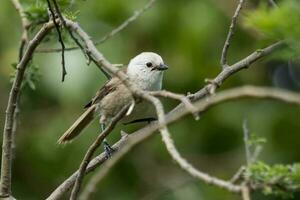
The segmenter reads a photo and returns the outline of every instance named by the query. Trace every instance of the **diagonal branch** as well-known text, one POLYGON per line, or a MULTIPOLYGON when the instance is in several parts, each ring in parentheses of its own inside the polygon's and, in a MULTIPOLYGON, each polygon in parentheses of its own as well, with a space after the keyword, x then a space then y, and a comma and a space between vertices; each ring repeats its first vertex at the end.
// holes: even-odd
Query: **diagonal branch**
POLYGON ((171 137, 170 133, 166 130, 165 130, 161 132, 163 140, 166 146, 169 153, 172 157, 182 169, 192 176, 208 184, 210 184, 227 190, 231 192, 237 193, 241 191, 241 187, 237 185, 232 184, 231 182, 222 180, 211 176, 208 174, 196 169, 195 167, 182 157, 176 148, 174 142, 171 137))
POLYGON ((149 94, 153 96, 158 96, 173 99, 181 101, 184 106, 193 114, 196 119, 198 119, 198 114, 195 109, 189 98, 188 99, 185 95, 179 94, 177 94, 169 91, 163 90, 159 90, 161 91, 154 91, 148 92, 149 94))
POLYGON ((229 67, 228 67, 223 70, 208 84, 194 94, 190 95, 189 96, 192 101, 200 99, 210 94, 210 92, 208 91, 214 90, 222 85, 223 82, 228 78, 243 69, 247 69, 252 64, 260 59, 261 59, 277 50, 281 49, 285 45, 284 41, 280 41, 265 47, 267 48, 257 50, 246 57, 237 62, 229 67))
MULTIPOLYGON (((79 170, 77 170, 67 179, 58 187, 57 187, 52 193, 46 200, 54 200, 61 199, 65 193, 71 189, 75 182, 79 172, 79 170)), ((106 155, 105 153, 101 153, 101 154, 92 159, 88 165, 86 169, 85 173, 89 173, 93 171, 98 167, 103 164, 101 172, 102 171, 104 171, 105 165, 106 165, 117 156, 113 155, 112 159, 107 160, 106 155)), ((121 139, 112 146, 113 149, 119 154, 125 147, 126 149, 125 144, 128 144, 129 140, 132 140, 130 135, 125 134, 127 135, 123 135, 121 139)))
POLYGON ((109 125, 110 126, 107 126, 103 132, 99 134, 99 135, 93 143, 89 148, 86 153, 82 162, 81 163, 79 168, 77 177, 72 191, 70 199, 75 200, 73 199, 77 199, 82 182, 86 171, 86 169, 93 155, 97 148, 101 145, 103 140, 109 135, 114 128, 117 123, 126 113, 128 109, 128 106, 126 106, 114 117, 109 125))
POLYGON ((235 32, 236 24, 237 24, 237 20, 239 16, 241 10, 244 2, 246 1, 244 0, 239 0, 239 3, 232 18, 231 23, 226 40, 222 51, 220 63, 223 69, 227 67, 228 67, 227 58, 228 51, 230 46, 231 40, 235 32))

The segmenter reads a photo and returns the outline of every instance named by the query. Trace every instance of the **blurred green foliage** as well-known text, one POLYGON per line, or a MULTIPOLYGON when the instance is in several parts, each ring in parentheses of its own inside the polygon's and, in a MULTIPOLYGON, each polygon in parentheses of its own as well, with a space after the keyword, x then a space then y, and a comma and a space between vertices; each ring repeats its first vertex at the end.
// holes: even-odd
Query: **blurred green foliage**
POLYGON ((247 12, 247 16, 245 21, 247 26, 258 30, 265 35, 268 39, 279 40, 286 40, 288 44, 292 49, 293 54, 299 54, 300 50, 300 31, 299 27, 300 15, 300 2, 296 0, 286 0, 279 3, 277 8, 271 8, 267 5, 267 1, 262 1, 260 5, 259 9, 254 10, 247 12))
MULTIPOLYGON (((66 52, 67 77, 65 82, 61 83, 61 54, 35 54, 27 76, 38 75, 33 80, 35 91, 25 86, 22 92, 20 121, 17 136, 13 173, 13 193, 17 199, 33 200, 46 198, 54 188, 69 176, 78 166, 87 148, 99 132, 99 126, 96 121, 87 129, 83 135, 72 143, 63 147, 56 145, 57 139, 82 112, 82 108, 90 99, 106 80, 104 76, 94 65, 86 66, 85 58, 80 51, 66 52), (39 66, 37 73, 32 66, 39 66)), ((130 58, 143 51, 153 51, 159 53, 171 68, 165 73, 164 88, 179 93, 195 92, 205 84, 203 79, 215 77, 220 71, 219 60, 232 15, 237 1, 205 0, 191 0, 187 1, 173 0, 158 0, 151 9, 120 33, 98 47, 111 62, 127 64, 130 58)), ((278 163, 289 164, 300 161, 299 118, 300 108, 272 101, 245 100, 238 102, 232 102, 220 105, 203 114, 200 120, 195 122, 191 116, 169 127, 180 152, 191 162, 202 170, 227 180, 245 162, 242 123, 244 118, 248 118, 250 131, 267 140, 260 158, 271 165, 278 163)), ((116 165, 100 185, 93 199, 181 199, 232 200, 240 197, 196 180, 180 170, 171 160, 158 134, 136 147, 116 165)), ((241 19, 229 51, 229 62, 234 63, 256 49, 264 47, 260 36, 255 32, 250 31, 248 26, 266 34, 268 43, 281 39, 298 39, 296 27, 289 32, 287 28, 293 28, 295 11, 285 15, 284 11, 289 4, 283 1, 278 10, 271 10, 263 6, 258 7, 250 1, 246 9, 246 16, 242 13, 241 19), (256 24, 260 21, 273 24, 266 32, 264 27, 256 24), (267 12, 265 18, 255 19, 250 13, 257 13, 257 18, 267 12), (271 22, 276 13, 283 18, 271 22)), ((63 8, 64 14, 76 20, 90 35, 95 42, 117 26, 144 5, 147 1, 133 0, 124 1, 118 0, 109 0, 87 1, 67 1, 63 8)), ((299 61, 288 62, 277 57, 256 62, 249 70, 242 71, 232 77, 223 84, 222 89, 248 84, 279 87, 299 91, 300 87, 300 75, 299 61)), ((9 1, 2 1, 0 8, 0 47, 0 122, 3 128, 5 111, 10 87, 10 76, 15 70, 9 66, 18 60, 18 48, 21 35, 20 18, 9 1)), ((38 0, 21 0, 29 17, 35 24, 47 19, 45 2, 38 0)), ((120 138, 119 133, 121 129, 129 133, 137 129, 138 125, 126 126, 120 125, 107 139, 112 143, 120 138)), ((56 32, 52 31, 51 36, 44 41, 41 48, 59 48, 56 32)), ((254 174, 259 175, 274 171, 272 166, 266 169, 261 166, 254 174)), ((263 200, 278 198, 273 196, 265 196, 260 193, 255 193, 253 199, 263 200)), ((171 100, 163 100, 167 110, 173 108, 178 102, 171 100)), ((39 25, 30 31, 31 38, 41 25, 39 25)), ((64 34, 65 43, 71 46, 68 35, 64 34)), ((294 199, 300 198, 296 192, 294 199)), ((296 41, 290 45, 298 45, 296 41)))
POLYGON ((250 182, 251 185, 255 188, 261 188, 265 194, 270 195, 270 194, 279 196, 285 198, 292 198, 294 194, 290 191, 296 191, 300 189, 300 164, 286 165, 277 164, 273 166, 270 166, 263 162, 256 162, 248 167, 246 173, 246 177, 250 182))

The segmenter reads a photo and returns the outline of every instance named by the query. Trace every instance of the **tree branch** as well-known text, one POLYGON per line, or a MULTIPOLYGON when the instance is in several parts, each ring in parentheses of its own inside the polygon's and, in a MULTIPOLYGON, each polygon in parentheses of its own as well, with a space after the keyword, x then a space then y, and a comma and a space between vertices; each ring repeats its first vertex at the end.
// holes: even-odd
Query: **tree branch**
POLYGON ((191 164, 182 157, 176 148, 176 147, 173 140, 172 139, 170 134, 167 130, 163 130, 161 133, 164 142, 166 146, 169 153, 181 168, 192 176, 208 184, 209 184, 228 190, 228 191, 237 193, 241 191, 241 187, 237 185, 232 184, 230 181, 225 181, 211 176, 205 173, 198 170, 191 164))
POLYGON ((28 42, 29 38, 28 37, 28 30, 30 26, 30 23, 27 18, 22 6, 19 1, 20 0, 11 0, 12 3, 19 14, 21 21, 22 27, 22 31, 21 42, 19 50, 19 62, 23 56, 23 52, 27 42, 28 42))
POLYGON ((239 3, 232 18, 231 23, 226 40, 222 51, 220 63, 223 69, 227 67, 228 67, 227 60, 227 58, 228 50, 230 46, 231 40, 234 34, 236 25, 237 24, 237 20, 239 16, 239 14, 242 8, 243 4, 246 1, 244 0, 239 0, 239 3))
MULTIPOLYGON (((56 188, 46 200, 57 200, 62 198, 64 194, 70 190, 74 184, 78 175, 79 171, 78 170, 75 172, 58 187, 56 188)), ((99 166, 103 164, 101 172, 102 171, 104 170, 104 166, 114 158, 117 156, 113 155, 112 159, 107 160, 106 155, 105 153, 101 153, 101 154, 92 159, 88 165, 86 169, 85 173, 89 173, 93 171, 99 166)), ((126 147, 123 145, 130 143, 129 140, 131 140, 131 136, 129 135, 123 135, 119 141, 115 143, 112 147, 116 152, 120 152, 126 147)))
POLYGON ((261 49, 257 50, 245 58, 228 67, 224 69, 208 84, 200 90, 194 94, 188 96, 193 101, 200 99, 210 94, 210 91, 214 90, 222 85, 223 82, 228 78, 234 74, 240 71, 240 70, 248 68, 249 66, 260 59, 261 59, 279 49, 283 47, 284 46, 284 42, 283 41, 279 41, 263 49, 261 49))
POLYGON ((117 123, 126 113, 128 109, 128 106, 126 106, 113 118, 111 122, 99 135, 93 143, 89 148, 86 153, 82 162, 79 168, 77 177, 72 191, 70 199, 73 200, 77 199, 82 182, 86 171, 86 169, 93 155, 97 148, 101 145, 103 140, 109 135, 114 128, 117 123))
POLYGON ((3 135, 2 154, 1 172, 0 193, 0 197, 6 197, 10 196, 11 192, 11 177, 12 155, 12 132, 13 128, 15 111, 22 81, 23 81, 25 71, 28 63, 31 59, 33 55, 34 51, 38 45, 46 35, 53 27, 53 22, 44 24, 42 28, 38 32, 31 41, 29 41, 28 45, 21 60, 17 66, 17 71, 9 96, 6 112, 5 122, 3 135))
MULTIPOLYGON (((28 30, 30 26, 30 23, 27 18, 23 8, 19 0, 11 0, 11 1, 19 15, 21 20, 22 32, 21 40, 19 48, 19 51, 18 62, 20 62, 23 56, 25 46, 27 45, 29 39, 28 34, 28 30)), ((17 97, 16 104, 16 110, 14 114, 12 133, 12 153, 14 156, 14 151, 16 146, 15 142, 15 138, 17 130, 19 114, 20 110, 19 105, 19 98, 21 97, 17 97)))
POLYGON ((196 119, 198 119, 198 112, 197 114, 196 110, 190 100, 185 95, 179 94, 174 93, 169 91, 163 90, 159 90, 161 91, 150 91, 149 94, 155 96, 169 98, 177 100, 182 102, 183 105, 193 114, 196 119))
MULTIPOLYGON (((50 0, 47 0, 48 7, 50 11, 52 16, 48 17, 51 19, 52 17, 52 20, 55 26, 58 36, 59 43, 61 44, 61 49, 62 49, 61 53, 61 57, 62 73, 62 82, 64 82, 66 74, 67 74, 65 66, 65 57, 64 52, 65 54, 65 48, 64 41, 63 41, 61 33, 59 24, 56 21, 56 13, 59 13, 59 11, 57 8, 55 13, 54 10, 52 8, 50 0)), ((55 0, 53 0, 53 2, 56 6, 56 4, 55 0)))

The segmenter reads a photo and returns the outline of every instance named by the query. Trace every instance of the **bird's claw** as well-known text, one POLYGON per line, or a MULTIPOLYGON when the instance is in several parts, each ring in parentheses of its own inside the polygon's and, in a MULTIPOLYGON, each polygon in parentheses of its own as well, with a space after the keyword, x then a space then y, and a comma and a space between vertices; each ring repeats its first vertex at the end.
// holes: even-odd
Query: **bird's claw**
POLYGON ((106 159, 110 158, 115 150, 110 146, 108 142, 104 141, 103 140, 104 149, 106 156, 105 154, 106 159))

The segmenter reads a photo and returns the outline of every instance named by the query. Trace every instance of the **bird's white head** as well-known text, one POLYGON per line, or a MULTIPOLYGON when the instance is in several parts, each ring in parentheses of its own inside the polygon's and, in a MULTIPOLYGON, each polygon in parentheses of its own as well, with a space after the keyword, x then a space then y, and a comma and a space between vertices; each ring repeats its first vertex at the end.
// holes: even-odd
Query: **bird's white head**
POLYGON ((163 71, 167 70, 168 66, 164 64, 163 60, 160 55, 157 54, 152 52, 144 52, 131 59, 127 69, 127 74, 130 79, 142 89, 147 90, 160 90, 162 86, 163 71))

